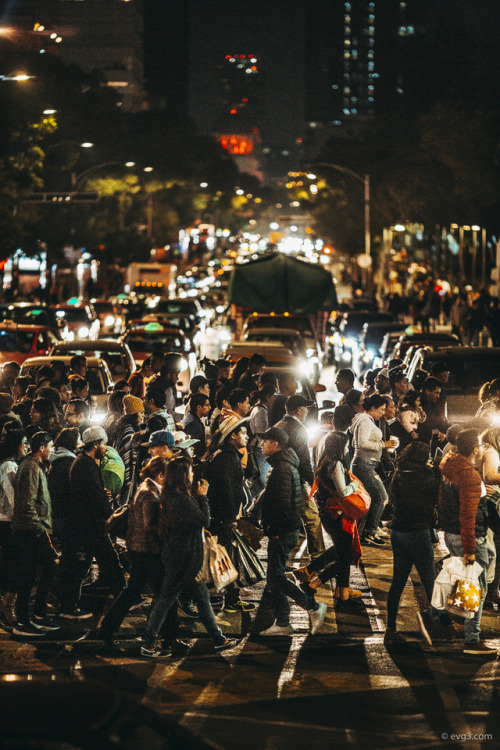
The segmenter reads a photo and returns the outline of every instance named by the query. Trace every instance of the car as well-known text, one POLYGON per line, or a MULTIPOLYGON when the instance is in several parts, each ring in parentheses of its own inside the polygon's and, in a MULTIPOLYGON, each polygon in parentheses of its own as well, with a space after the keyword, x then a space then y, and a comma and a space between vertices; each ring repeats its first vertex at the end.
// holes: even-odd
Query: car
POLYGON ((9 361, 14 361, 21 364, 30 357, 48 354, 52 346, 60 340, 61 336, 58 328, 41 325, 32 325, 18 324, 9 319, 0 324, 0 364, 9 361))
POLYGON ((204 316, 202 307, 197 299, 191 298, 179 299, 160 299, 156 305, 151 311, 154 313, 163 313, 181 315, 193 315, 199 325, 202 321, 204 316))
POLYGON ((245 341, 239 340, 229 342, 224 350, 224 356, 234 362, 242 357, 246 357, 250 358, 253 353, 261 354, 266 360, 266 365, 264 369, 269 369, 273 371, 278 372, 285 370, 293 370, 297 377, 308 378, 314 382, 314 365, 304 356, 298 356, 290 351, 288 348, 275 342, 251 341, 245 341))
POLYGON ((298 357, 306 359, 310 362, 315 382, 319 380, 320 372, 321 349, 316 341, 316 348, 307 347, 303 336, 300 331, 290 328, 258 328, 248 330, 243 337, 245 341, 259 341, 271 343, 280 343, 298 357))
POLYGON ((141 321, 130 326, 120 340, 128 345, 137 364, 139 364, 153 352, 158 350, 165 353, 176 352, 182 355, 179 390, 185 393, 189 392, 189 383, 196 371, 197 365, 196 356, 187 337, 177 328, 167 327, 156 321, 146 322, 141 321))
POLYGON ((404 359, 405 354, 409 347, 413 345, 426 345, 433 348, 442 347, 461 346, 460 339, 454 334, 443 332, 425 332, 418 330, 412 330, 401 335, 398 340, 392 353, 392 358, 397 358, 404 359))
POLYGON ((98 339, 94 341, 85 340, 77 340, 70 342, 59 342, 54 345, 49 353, 53 356, 72 356, 76 354, 82 354, 87 357, 95 357, 105 360, 115 381, 122 379, 127 379, 137 368, 133 355, 128 345, 123 342, 110 339, 98 339))
POLYGON ((21 324, 45 326, 59 329, 62 338, 64 339, 68 331, 66 323, 59 317, 57 317, 53 308, 47 306, 42 303, 38 303, 25 301, 19 301, 0 305, 0 321, 11 320, 16 323, 21 324))
MULTIPOLYGON (((87 371, 85 377, 89 383, 89 392, 95 405, 95 412, 92 419, 97 423, 102 422, 106 414, 108 393, 112 389, 114 382, 111 373, 106 362, 102 359, 94 357, 87 357, 87 371)), ((25 360, 21 367, 20 375, 33 375, 43 366, 50 365, 55 360, 63 362, 69 372, 70 366, 71 356, 50 356, 34 357, 25 360)))
POLYGON ((185 314, 164 313, 154 312, 142 317, 142 322, 158 322, 165 326, 180 329, 192 344, 192 350, 198 350, 202 336, 201 329, 194 315, 185 313, 185 314))
POLYGON ((99 319, 90 304, 79 303, 74 305, 68 304, 61 304, 54 307, 56 316, 67 324, 68 328, 68 333, 65 340, 72 341, 76 339, 87 339, 94 340, 99 337, 100 327, 99 319))
POLYGON ((359 339, 365 323, 370 322, 385 322, 390 323, 394 321, 394 317, 389 313, 382 312, 360 311, 356 310, 351 312, 344 313, 338 327, 329 341, 330 347, 327 353, 328 361, 335 362, 340 365, 346 367, 351 365, 354 355, 354 349, 359 346, 359 339))
POLYGON ((125 329, 125 317, 120 307, 108 300, 102 299, 92 299, 91 303, 100 321, 100 336, 113 335, 119 335, 123 333, 125 329))
POLYGON ((320 360, 322 356, 322 350, 315 330, 308 316, 285 313, 281 314, 271 314, 254 313, 247 318, 243 326, 241 334, 243 339, 247 333, 252 332, 259 328, 271 328, 292 329, 300 332, 303 338, 308 356, 312 357, 317 355, 320 360))
POLYGON ((474 417, 479 406, 478 393, 483 384, 498 377, 500 366, 500 348, 463 346, 434 349, 429 346, 421 348, 415 353, 408 371, 408 378, 411 383, 416 377, 416 373, 420 370, 424 370, 430 373, 434 365, 445 361, 450 373, 448 383, 444 386, 447 396, 447 417, 450 422, 464 423, 474 417))
POLYGON ((358 346, 353 349, 353 368, 359 377, 367 370, 373 368, 375 359, 380 356, 380 350, 384 341, 384 337, 389 333, 399 336, 404 332, 405 325, 397 321, 377 321, 364 323, 358 346))

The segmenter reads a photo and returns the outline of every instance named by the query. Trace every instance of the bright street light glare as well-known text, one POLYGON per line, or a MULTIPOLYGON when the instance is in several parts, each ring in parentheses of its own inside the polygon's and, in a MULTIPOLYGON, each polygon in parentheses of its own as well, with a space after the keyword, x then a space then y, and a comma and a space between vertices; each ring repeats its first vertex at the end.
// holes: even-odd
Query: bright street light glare
POLYGON ((148 166, 150 167, 145 167, 143 171, 146 172, 151 172, 153 171, 153 167, 152 167, 148 166))
POLYGON ((308 173, 307 176, 307 178, 311 180, 315 180, 316 179, 316 175, 312 173, 308 173))
POLYGON ((47 115, 51 115, 56 113, 58 111, 55 109, 47 109, 43 111, 43 114, 47 115))
POLYGON ((396 224, 394 227, 395 230, 398 231, 403 231, 405 230, 405 226, 401 224, 396 224))
POLYGON ((84 148, 89 148, 93 147, 94 144, 91 142, 84 142, 79 145, 84 148))
POLYGON ((126 168, 127 167, 131 167, 135 166, 135 162, 133 161, 129 161, 125 163, 126 168))

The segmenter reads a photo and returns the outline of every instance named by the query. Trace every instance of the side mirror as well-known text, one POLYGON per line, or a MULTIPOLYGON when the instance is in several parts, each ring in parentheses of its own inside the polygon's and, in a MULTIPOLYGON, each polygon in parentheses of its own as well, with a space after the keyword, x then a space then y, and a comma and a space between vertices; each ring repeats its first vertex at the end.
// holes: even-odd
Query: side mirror
POLYGON ((328 400, 326 400, 322 402, 322 409, 332 409, 336 407, 336 403, 334 401, 328 400))
POLYGON ((326 386, 322 384, 318 383, 314 385, 314 391, 317 393, 326 391, 326 386))

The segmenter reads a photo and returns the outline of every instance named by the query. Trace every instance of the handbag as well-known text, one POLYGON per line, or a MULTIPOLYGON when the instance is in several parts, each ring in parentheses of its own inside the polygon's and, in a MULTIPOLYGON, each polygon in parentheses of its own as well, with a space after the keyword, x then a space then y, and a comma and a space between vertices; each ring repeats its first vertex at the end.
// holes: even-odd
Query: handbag
POLYGON ((238 531, 242 534, 248 544, 255 552, 259 550, 264 533, 262 529, 257 526, 248 519, 249 518, 241 517, 237 519, 236 523, 238 531))
POLYGON ((243 535, 237 528, 233 527, 231 531, 232 558, 235 564, 238 574, 237 583, 239 587, 248 587, 266 579, 266 574, 262 564, 255 551, 249 545, 246 539, 243 535))
POLYGON ((203 560, 202 565, 195 579, 196 583, 206 583, 210 582, 211 578, 210 573, 210 546, 207 539, 207 535, 211 536, 209 532, 202 529, 203 556, 203 560))
POLYGON ((469 619, 473 618, 475 614, 479 609, 482 593, 482 587, 468 579, 463 578, 456 581, 453 587, 445 609, 454 614, 469 619))
POLYGON ((368 512, 371 502, 371 498, 361 481, 350 472, 346 471, 350 482, 354 487, 354 492, 349 495, 344 497, 336 493, 327 499, 325 503, 325 509, 328 514, 336 517, 339 510, 348 518, 356 521, 364 517, 368 512))
POLYGON ((211 578, 216 590, 220 591, 238 579, 238 573, 228 554, 227 550, 222 545, 218 544, 217 537, 212 535, 208 535, 207 540, 209 547, 209 563, 211 578))

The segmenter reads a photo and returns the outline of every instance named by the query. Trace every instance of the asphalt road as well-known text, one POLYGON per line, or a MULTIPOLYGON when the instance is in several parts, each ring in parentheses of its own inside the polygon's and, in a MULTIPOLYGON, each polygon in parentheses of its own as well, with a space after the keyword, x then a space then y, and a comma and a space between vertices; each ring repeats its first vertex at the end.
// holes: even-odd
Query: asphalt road
MULTIPOLYGON (((400 629, 410 638, 407 650, 387 650, 383 644, 386 597, 391 578, 391 550, 365 548, 363 568, 352 570, 352 583, 364 592, 360 603, 335 605, 329 585, 319 590, 319 599, 328 602, 327 618, 317 636, 308 636, 307 615, 296 607, 292 608, 292 623, 299 632, 288 638, 261 638, 256 634, 272 621, 263 583, 257 586, 251 597, 257 606, 254 612, 245 615, 220 613, 218 619, 225 633, 242 638, 237 648, 217 655, 199 623, 182 619, 183 636, 190 639, 191 647, 187 656, 153 661, 141 658, 134 637, 146 623, 143 614, 127 618, 120 633, 122 652, 116 654, 100 644, 74 642, 84 628, 94 625, 110 600, 94 598, 85 602, 95 613, 94 621, 64 624, 65 630, 58 631, 35 643, 24 643, 0 629, 0 663, 3 685, 29 682, 43 690, 62 683, 71 706, 71 691, 96 682, 150 708, 220 748, 242 750, 300 748, 400 748, 465 747, 469 749, 500 747, 499 662, 461 654, 461 644, 425 644, 418 630, 416 611, 424 602, 423 588, 415 577, 406 588, 400 612, 400 629), (488 736, 484 739, 453 739, 453 735, 465 738, 488 736)), ((497 612, 489 609, 483 621, 487 642, 500 646, 497 612)), ((140 742, 132 747, 153 747, 152 742, 140 742)), ((55 707, 55 721, 60 713, 55 707)))

